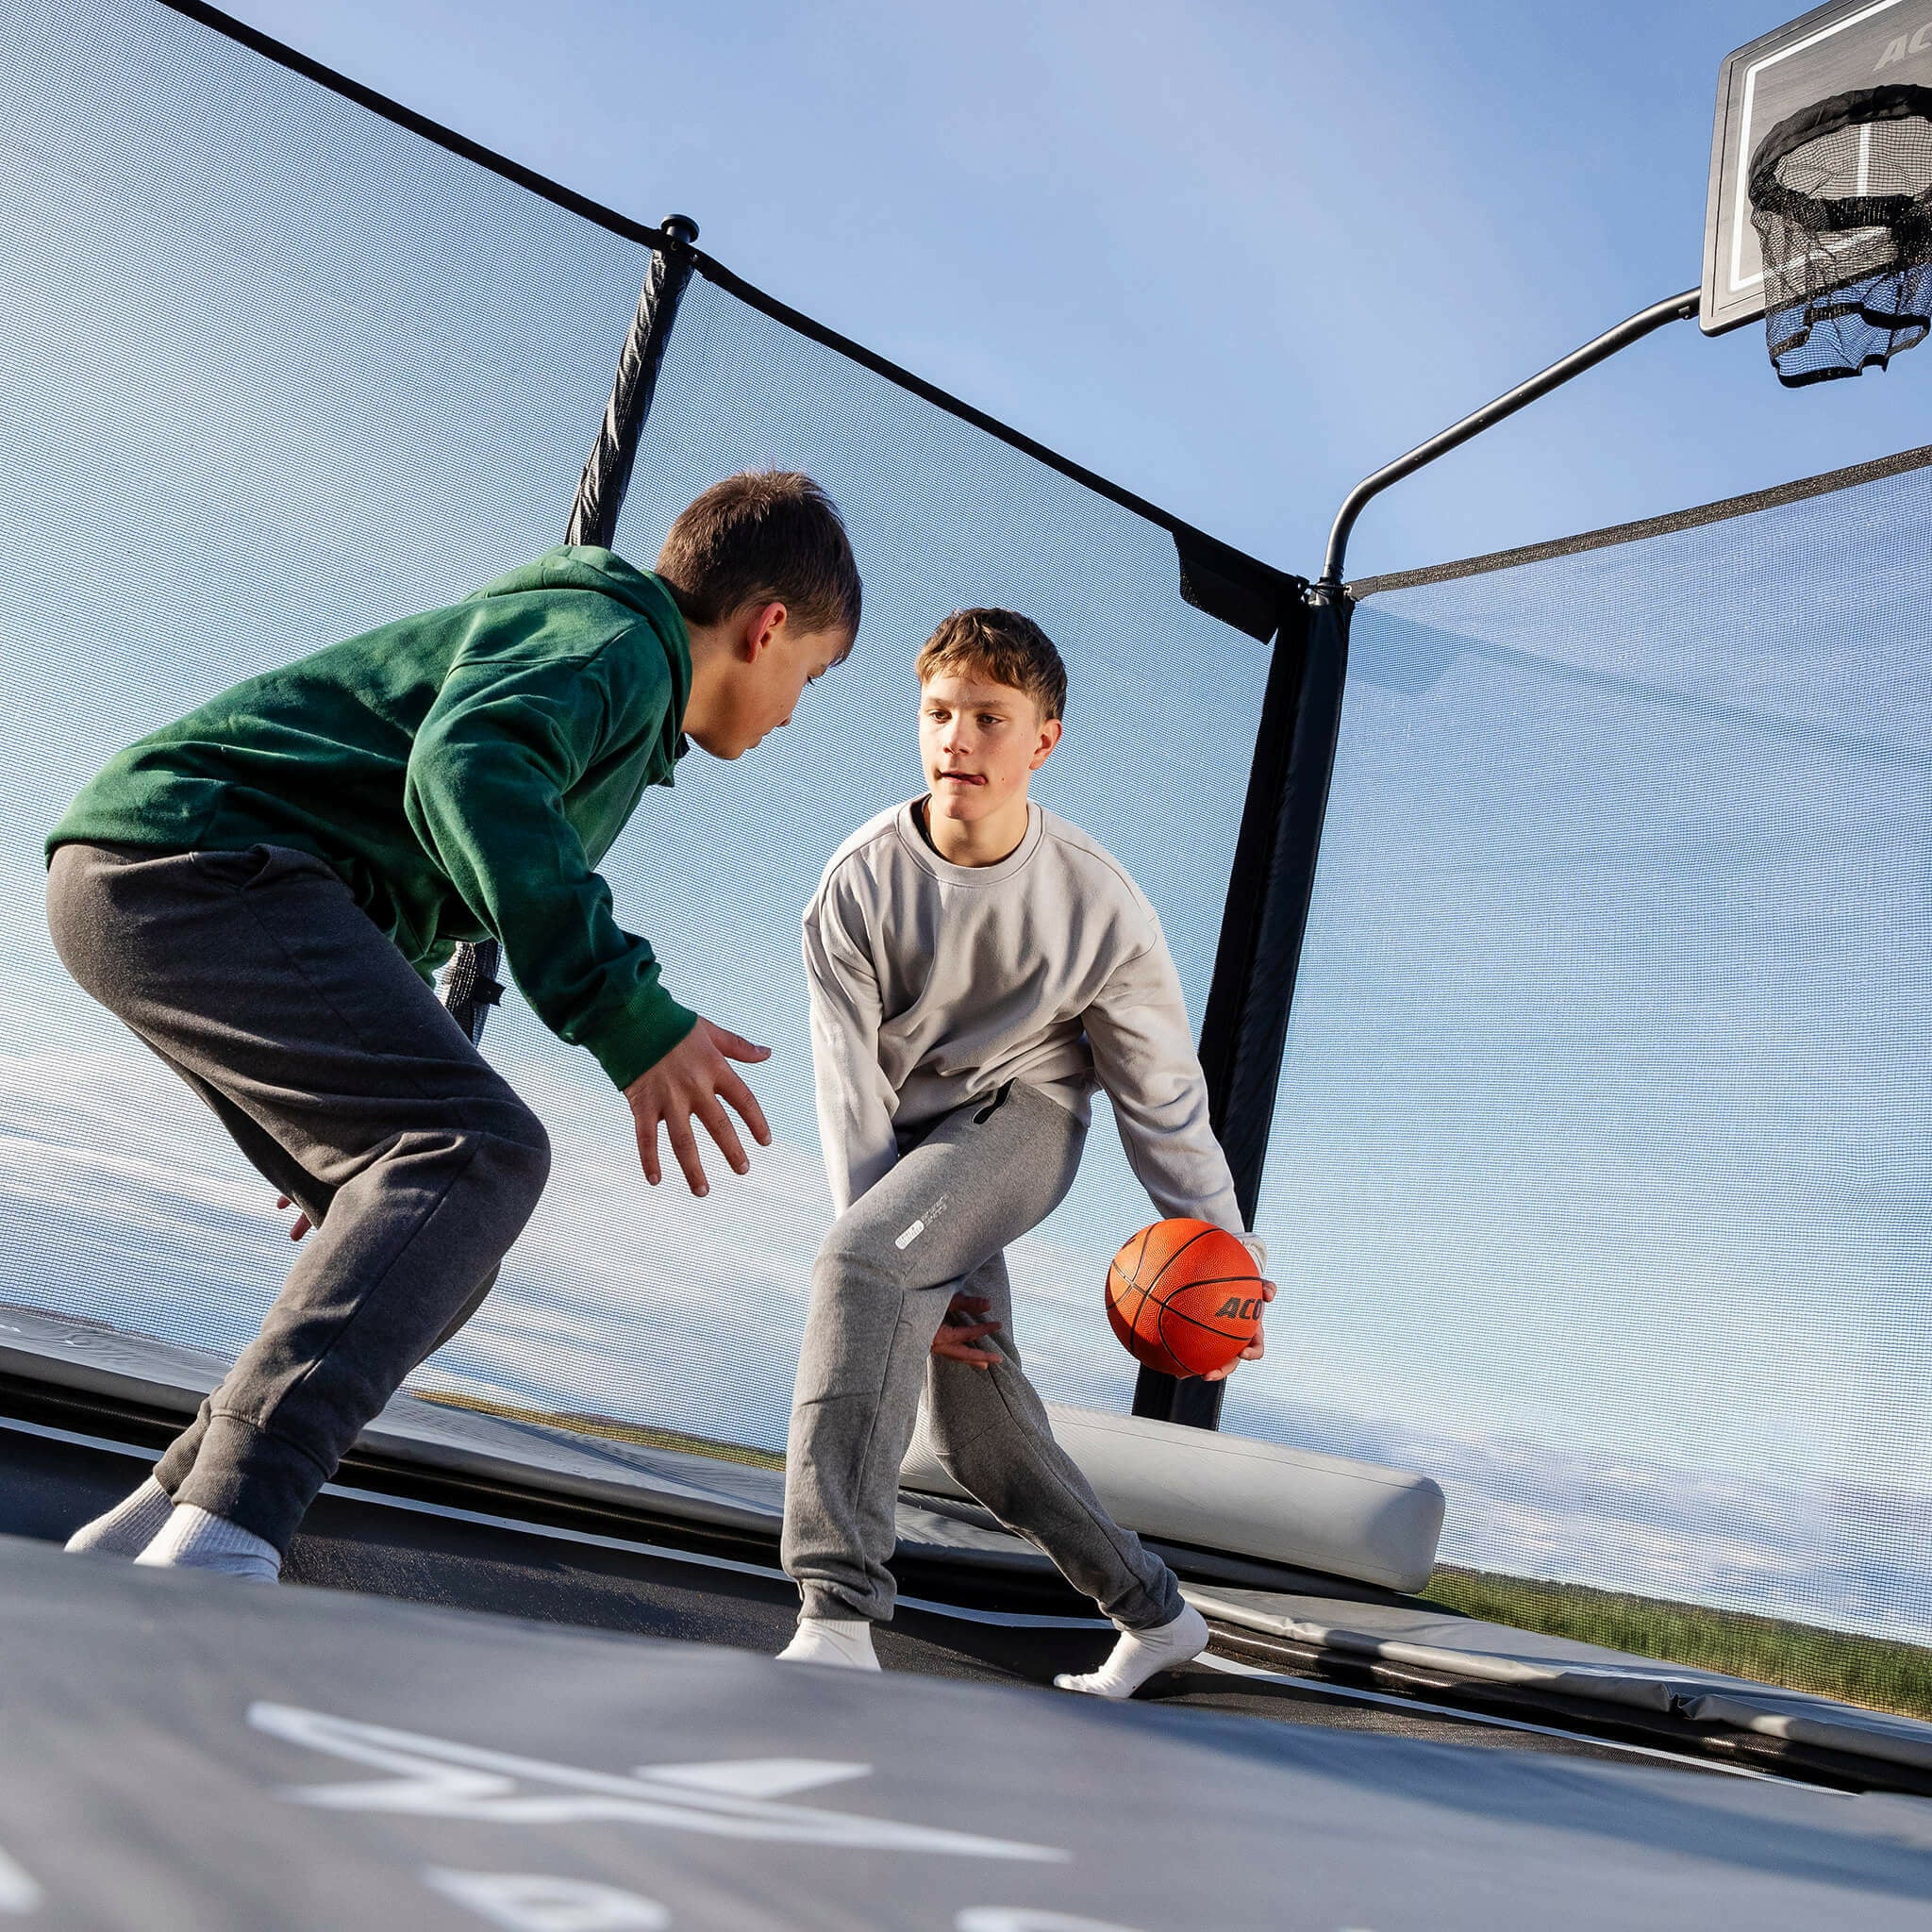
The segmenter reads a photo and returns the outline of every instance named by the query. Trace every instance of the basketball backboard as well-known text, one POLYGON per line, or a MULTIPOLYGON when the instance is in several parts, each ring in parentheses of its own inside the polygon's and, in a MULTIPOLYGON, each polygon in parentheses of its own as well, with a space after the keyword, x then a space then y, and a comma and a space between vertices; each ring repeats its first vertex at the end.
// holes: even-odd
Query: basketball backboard
POLYGON ((1836 94, 1903 82, 1932 86, 1932 0, 1838 0, 1747 44, 1724 59, 1720 75, 1707 204, 1700 324, 1706 334, 1718 334, 1763 317, 1765 306, 1763 267, 1746 190, 1750 158, 1766 133, 1794 112, 1836 94))

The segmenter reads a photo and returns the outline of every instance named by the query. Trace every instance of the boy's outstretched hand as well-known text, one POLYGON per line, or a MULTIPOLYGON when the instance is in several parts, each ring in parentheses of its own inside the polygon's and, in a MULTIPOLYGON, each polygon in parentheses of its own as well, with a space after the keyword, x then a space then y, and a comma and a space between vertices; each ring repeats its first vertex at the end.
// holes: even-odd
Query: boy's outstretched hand
POLYGON ((709 1191, 691 1124, 693 1117, 702 1124, 736 1173, 747 1174, 750 1163, 724 1104, 729 1102, 760 1146, 770 1145, 771 1132, 758 1102, 730 1061, 761 1062, 771 1052, 701 1018, 683 1041, 623 1091, 633 1116, 638 1146, 646 1181, 656 1187, 661 1178, 658 1144, 658 1126, 667 1128, 672 1152, 694 1196, 706 1196, 709 1191))
POLYGON ((956 1291, 930 1347, 932 1355, 985 1371, 1004 1359, 991 1339, 998 1334, 1000 1324, 985 1319, 992 1305, 990 1298, 956 1291))
MULTIPOLYGON (((1255 1339, 1234 1362, 1224 1368, 1208 1372, 1202 1379, 1211 1382, 1223 1381, 1236 1370, 1241 1361, 1260 1359, 1265 1352, 1265 1338, 1258 1326, 1255 1339)), ((1272 1281, 1262 1281, 1261 1286, 1261 1298, 1264 1303, 1272 1303, 1276 1294, 1276 1285, 1272 1281)))

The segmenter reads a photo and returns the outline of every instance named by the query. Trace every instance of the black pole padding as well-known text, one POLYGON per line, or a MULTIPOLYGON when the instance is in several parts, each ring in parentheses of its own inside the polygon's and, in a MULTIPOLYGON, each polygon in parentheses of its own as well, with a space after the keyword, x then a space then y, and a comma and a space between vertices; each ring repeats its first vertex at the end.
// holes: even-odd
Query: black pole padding
POLYGON ((611 547, 641 432, 652 403, 658 374, 681 298, 695 265, 694 244, 699 230, 691 218, 673 214, 660 223, 669 245, 654 250, 600 426, 583 470, 566 531, 566 543, 611 547))
POLYGON ((458 944, 444 976, 441 991, 445 1007, 473 1043, 479 1043, 489 1010, 501 1002, 505 989, 496 977, 500 964, 500 945, 494 939, 458 944))
MULTIPOLYGON (((668 243, 652 249, 650 263, 599 430, 581 475, 564 539, 569 544, 611 545, 677 308, 695 263, 696 222, 675 214, 659 225, 668 243)), ((459 942, 439 986, 441 998, 473 1043, 479 1044, 489 1012, 502 998, 499 941, 459 942)))
MULTIPOLYGON (((1351 604, 1345 593, 1287 583, 1200 1041, 1213 1126, 1228 1158, 1241 1216, 1252 1228, 1262 1179, 1340 727, 1351 604)), ((1171 1377, 1142 1367, 1138 1375, 1132 1413, 1199 1427, 1217 1428, 1226 1384, 1171 1377)))

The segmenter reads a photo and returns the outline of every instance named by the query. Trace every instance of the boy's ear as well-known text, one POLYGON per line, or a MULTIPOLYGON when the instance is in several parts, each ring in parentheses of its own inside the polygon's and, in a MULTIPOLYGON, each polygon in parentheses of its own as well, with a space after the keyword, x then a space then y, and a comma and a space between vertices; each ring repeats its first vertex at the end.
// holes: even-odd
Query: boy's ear
POLYGON ((1041 768, 1060 741, 1063 734, 1063 724, 1058 718, 1042 720, 1036 750, 1029 768, 1032 772, 1041 768))
POLYGON ((746 606, 742 613, 738 641, 741 657, 748 662, 753 661, 782 634, 787 625, 789 613, 783 601, 774 601, 746 606))

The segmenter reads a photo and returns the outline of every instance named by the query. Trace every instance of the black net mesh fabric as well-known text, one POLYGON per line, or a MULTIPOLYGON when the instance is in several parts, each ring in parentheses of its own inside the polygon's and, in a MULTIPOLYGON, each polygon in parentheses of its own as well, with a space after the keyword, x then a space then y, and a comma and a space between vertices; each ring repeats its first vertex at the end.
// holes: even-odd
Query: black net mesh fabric
MULTIPOLYGON (((0 421, 11 736, 0 799, 0 1298, 230 1353, 253 1332, 290 1258, 271 1196, 185 1089, 67 980, 46 939, 40 841, 110 752, 237 679, 407 611, 451 600, 558 541, 647 263, 647 251, 146 0, 70 0, 0 22, 0 421)), ((912 655, 940 615, 967 602, 1024 608, 1058 641, 1072 671, 1069 736, 1037 792, 1119 854, 1160 909, 1197 1021, 1205 1001, 1269 653, 1181 599, 1170 533, 706 283, 692 284, 670 344, 617 547, 648 564, 670 517, 702 486, 747 463, 808 468, 844 508, 867 577, 867 626, 854 658, 808 693, 792 726, 732 767, 693 756, 644 805, 606 865, 625 924, 650 936, 678 998, 776 1049, 754 1078, 777 1139, 745 1183, 724 1176, 707 1202, 642 1186, 624 1105, 589 1058, 549 1037, 513 991, 491 1019, 484 1048, 543 1116, 558 1154, 547 1199, 478 1319, 422 1372, 422 1383, 542 1412, 594 1413, 768 1447, 781 1442, 812 1255, 830 1217, 812 1107, 798 916, 833 848, 866 817, 920 789, 912 655)), ((1123 1409, 1134 1377, 1101 1312, 1106 1258, 1149 1215, 1101 1109, 1074 1198, 1012 1257, 1028 1362, 1053 1395, 1123 1409)))
POLYGON ((1768 353, 1780 380, 1791 388, 1862 373, 1922 342, 1932 325, 1932 89, 1894 86, 1836 97, 1790 118, 1772 130, 1754 156, 1748 190, 1766 273, 1768 353))
MULTIPOLYGON (((1266 1377, 1230 1383, 1225 1426, 1434 1474, 1448 1491, 1445 1562, 1932 1643, 1932 691, 1924 674, 1932 469, 1924 468, 1766 510, 1513 567, 1368 594, 1355 612, 1339 755, 1257 1223, 1286 1259, 1266 1377)), ((1803 1668, 1805 1640, 1769 1633, 1749 1670, 1803 1668)), ((1643 1613, 1604 1631, 1660 1628, 1643 1613)), ((1895 1676, 1872 1696, 1911 1694, 1895 1676)))

